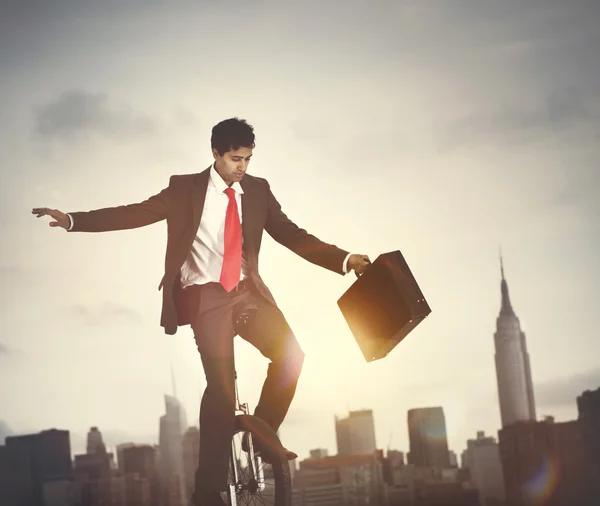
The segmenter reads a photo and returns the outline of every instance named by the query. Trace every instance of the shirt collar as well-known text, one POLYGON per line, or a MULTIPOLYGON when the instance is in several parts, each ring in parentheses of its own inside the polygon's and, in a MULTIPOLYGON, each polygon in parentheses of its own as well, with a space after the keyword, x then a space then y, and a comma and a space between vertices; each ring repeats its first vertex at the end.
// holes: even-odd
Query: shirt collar
MULTIPOLYGON (((224 193, 228 186, 222 178, 215 169, 214 162, 210 170, 210 179, 216 190, 220 193, 224 193)), ((239 182, 235 181, 231 187, 237 194, 243 194, 244 192, 239 182)))

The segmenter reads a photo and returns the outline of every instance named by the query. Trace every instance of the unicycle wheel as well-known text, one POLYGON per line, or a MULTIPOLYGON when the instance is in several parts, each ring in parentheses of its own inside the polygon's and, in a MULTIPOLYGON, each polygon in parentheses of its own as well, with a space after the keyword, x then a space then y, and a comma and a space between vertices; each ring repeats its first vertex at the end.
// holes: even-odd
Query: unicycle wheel
POLYGON ((270 430, 268 434, 268 445, 265 436, 265 423, 249 415, 236 416, 236 424, 232 440, 228 479, 228 497, 230 506, 252 505, 291 506, 292 487, 289 463, 284 455, 276 450, 280 445, 277 435, 270 430), (269 463, 264 462, 260 453, 254 451, 254 446, 258 443, 261 448, 276 448, 268 454, 269 463))

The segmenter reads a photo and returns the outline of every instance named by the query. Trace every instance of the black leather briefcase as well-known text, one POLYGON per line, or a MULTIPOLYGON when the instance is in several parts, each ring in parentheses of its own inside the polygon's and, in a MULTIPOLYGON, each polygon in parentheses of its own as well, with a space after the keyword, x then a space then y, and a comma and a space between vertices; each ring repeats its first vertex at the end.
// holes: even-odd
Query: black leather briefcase
POLYGON ((369 362, 383 358, 419 324, 431 311, 401 252, 397 250, 380 255, 358 278, 338 300, 338 305, 352 332, 365 359, 369 362))

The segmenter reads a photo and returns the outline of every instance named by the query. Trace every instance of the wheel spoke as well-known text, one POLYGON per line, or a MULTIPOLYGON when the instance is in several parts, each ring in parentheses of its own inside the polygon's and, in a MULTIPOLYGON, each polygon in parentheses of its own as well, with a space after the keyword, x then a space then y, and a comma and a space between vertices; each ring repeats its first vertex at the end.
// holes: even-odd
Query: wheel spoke
MULTIPOLYGON (((242 444, 244 433, 240 431, 235 433, 232 448, 234 453, 238 479, 234 486, 236 497, 236 504, 241 505, 270 505, 289 504, 283 499, 289 492, 283 489, 290 486, 288 474, 286 483, 282 469, 275 470, 271 464, 265 464, 259 457, 254 459, 255 467, 260 461, 260 467, 253 472, 248 453, 243 450, 242 444)), ((232 484, 234 475, 230 467, 229 483, 232 484)), ((275 462, 281 466, 282 462, 275 462)))

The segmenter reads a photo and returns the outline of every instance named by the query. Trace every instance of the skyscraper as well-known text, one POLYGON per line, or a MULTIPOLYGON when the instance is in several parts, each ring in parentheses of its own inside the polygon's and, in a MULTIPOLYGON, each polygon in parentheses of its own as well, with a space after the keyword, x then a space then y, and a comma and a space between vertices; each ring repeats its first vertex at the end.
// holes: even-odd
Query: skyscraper
POLYGON ((496 441, 493 437, 486 437, 484 431, 477 431, 477 439, 468 439, 466 448, 464 466, 469 469, 472 483, 479 492, 481 506, 487 506, 495 504, 501 504, 505 498, 504 478, 501 459, 500 458, 499 447, 496 441))
POLYGON ((585 452, 585 443, 578 420, 556 423, 551 416, 544 421, 519 422, 503 428, 499 431, 499 447, 505 484, 506 504, 512 506, 577 506, 598 505, 596 501, 587 502, 589 467, 585 452))
POLYGON ((187 428, 187 419, 183 406, 175 396, 164 395, 165 403, 166 413, 160 417, 159 436, 160 468, 163 483, 169 483, 171 487, 176 486, 176 494, 180 497, 185 497, 184 489, 183 436, 187 428))
POLYGON ((183 435, 183 469, 186 497, 189 503, 191 500, 191 494, 194 488, 195 476, 199 461, 199 440, 200 436, 198 427, 192 426, 191 425, 183 435))
POLYGON ((409 464, 421 467, 450 468, 450 463, 444 412, 442 407, 428 407, 422 408, 409 409, 408 414, 409 443, 410 451, 408 457, 409 464))
POLYGON ((86 453, 89 454, 102 453, 106 453, 106 449, 103 440, 102 435, 97 426, 92 426, 88 432, 87 437, 86 453))
POLYGON ((124 453, 125 449, 130 448, 137 446, 135 443, 130 442, 121 443, 116 445, 117 468, 122 474, 124 471, 124 453))
MULTIPOLYGON (((132 493, 128 490, 128 494, 140 497, 146 494, 149 496, 148 500, 141 503, 145 506, 157 506, 160 504, 159 489, 159 482, 157 464, 157 447, 149 445, 134 445, 122 448, 122 465, 121 469, 122 473, 128 476, 134 475, 138 479, 133 481, 137 490, 132 493)), ((130 500, 127 505, 133 505, 136 501, 130 500)))
POLYGON ((589 471, 589 475, 590 497, 600 497, 600 387, 593 391, 587 390, 577 397, 578 416, 578 420, 580 424, 585 448, 589 471))
POLYGON ((536 419, 535 405, 529 356, 527 351, 525 335, 520 326, 520 322, 511 305, 509 297, 508 286, 504 274, 502 257, 500 257, 501 273, 501 308, 496 324, 497 328, 494 335, 495 345, 495 360, 500 410, 502 426, 505 427, 519 421, 528 421, 536 419))
POLYGON ((371 454, 375 452, 376 448, 374 421, 372 410, 358 410, 356 411, 350 411, 347 418, 335 420, 338 455, 350 455, 371 454))
POLYGON ((72 470, 69 432, 65 430, 50 429, 34 434, 7 437, 5 445, 0 452, 0 473, 2 474, 0 494, 1 504, 14 505, 42 506, 44 504, 43 489, 45 483, 55 480, 65 480, 70 478, 72 470))

